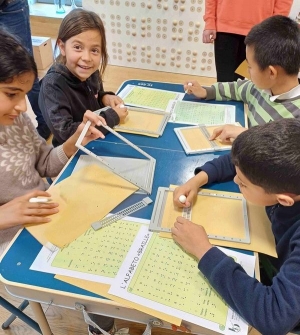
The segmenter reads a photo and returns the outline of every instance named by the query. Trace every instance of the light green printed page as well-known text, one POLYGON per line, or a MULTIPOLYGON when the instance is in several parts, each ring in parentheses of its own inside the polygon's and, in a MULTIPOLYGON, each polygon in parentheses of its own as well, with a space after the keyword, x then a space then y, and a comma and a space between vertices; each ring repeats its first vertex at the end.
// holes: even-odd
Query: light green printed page
POLYGON ((226 106, 222 105, 197 103, 178 101, 173 112, 173 119, 172 117, 173 122, 181 123, 202 124, 208 125, 223 124, 225 123, 226 111, 226 106))
POLYGON ((115 277, 141 226, 140 223, 129 221, 121 220, 96 231, 91 228, 86 231, 85 233, 64 248, 60 250, 54 259, 51 264, 52 266, 106 277, 113 278, 115 277))
POLYGON ((174 100, 178 97, 178 93, 170 91, 159 90, 148 88, 136 86, 129 93, 124 99, 125 104, 128 105, 142 107, 150 109, 153 109, 165 111, 167 107, 170 100, 174 100))
POLYGON ((228 307, 224 301, 209 284, 205 278, 199 271, 197 267, 197 261, 183 251, 172 239, 160 238, 157 234, 153 234, 142 257, 128 288, 128 292, 173 308, 177 309, 218 324, 220 330, 224 330, 225 328, 228 311, 228 307))

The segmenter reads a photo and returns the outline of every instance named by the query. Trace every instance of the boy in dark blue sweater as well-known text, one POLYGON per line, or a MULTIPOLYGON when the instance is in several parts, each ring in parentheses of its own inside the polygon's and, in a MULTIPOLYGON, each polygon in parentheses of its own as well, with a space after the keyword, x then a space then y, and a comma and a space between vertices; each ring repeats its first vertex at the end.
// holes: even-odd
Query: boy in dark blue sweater
POLYGON ((264 335, 283 335, 295 327, 300 321, 300 147, 299 143, 300 135, 300 119, 284 119, 262 125, 254 127, 240 134, 233 143, 231 155, 221 156, 195 170, 196 175, 174 191, 174 204, 179 207, 189 207, 199 188, 208 183, 226 181, 232 179, 239 187, 242 194, 249 202, 266 207, 266 211, 271 223, 276 243, 278 258, 275 265, 278 271, 270 286, 265 286, 254 278, 248 276, 240 265, 217 248, 212 246, 203 227, 193 223, 179 216, 172 229, 172 235, 175 241, 179 244, 189 253, 197 257, 199 270, 206 276, 210 283, 229 305, 249 323, 264 335), (184 194, 187 198, 185 204, 181 204, 178 197, 184 194))

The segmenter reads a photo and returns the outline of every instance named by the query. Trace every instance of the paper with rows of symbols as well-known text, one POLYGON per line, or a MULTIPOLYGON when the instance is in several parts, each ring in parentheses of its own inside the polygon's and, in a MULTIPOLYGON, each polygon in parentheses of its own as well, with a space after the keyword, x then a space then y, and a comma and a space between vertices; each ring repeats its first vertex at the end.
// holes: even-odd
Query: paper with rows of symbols
POLYGON ((180 101, 170 100, 166 112, 171 114, 169 121, 170 122, 186 124, 192 124, 215 125, 230 124, 235 122, 235 111, 236 107, 233 105, 217 104, 196 102, 184 101, 180 101))
POLYGON ((126 217, 102 229, 95 231, 91 228, 75 240, 61 249, 49 244, 40 251, 30 268, 32 270, 68 276, 75 278, 98 282, 105 284, 111 284, 113 281, 142 224, 149 224, 148 220, 134 218, 132 217, 126 217))
POLYGON ((172 91, 156 89, 146 87, 131 85, 127 85, 122 91, 117 94, 124 100, 126 105, 140 107, 147 109, 152 109, 161 111, 165 111, 167 107, 170 100, 182 100, 184 96, 184 93, 180 93, 172 91))
MULTIPOLYGON (((141 228, 110 289, 109 293, 150 308, 160 311, 223 334, 232 334, 233 328, 239 328, 239 334, 247 334, 248 325, 231 309, 227 305, 198 270, 196 260, 186 253, 171 239, 160 238, 158 234, 149 232, 146 226, 141 228)), ((254 271, 254 257, 225 249, 221 249, 244 267, 245 271, 253 277, 254 271)))

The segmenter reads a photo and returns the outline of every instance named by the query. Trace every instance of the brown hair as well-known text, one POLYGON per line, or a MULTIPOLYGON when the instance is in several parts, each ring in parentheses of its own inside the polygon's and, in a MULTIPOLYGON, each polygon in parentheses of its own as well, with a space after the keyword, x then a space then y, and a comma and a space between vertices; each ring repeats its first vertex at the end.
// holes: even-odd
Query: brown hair
MULTIPOLYGON (((69 39, 88 30, 98 30, 100 34, 101 38, 101 57, 100 76, 102 76, 106 68, 108 61, 108 55, 106 46, 106 42, 105 29, 102 21, 98 15, 94 12, 81 9, 73 9, 69 14, 67 14, 61 23, 59 30, 58 35, 55 46, 55 53, 58 47, 58 41, 60 40, 64 43, 69 39)), ((56 59, 56 62, 65 64, 66 60, 60 53, 56 59)))

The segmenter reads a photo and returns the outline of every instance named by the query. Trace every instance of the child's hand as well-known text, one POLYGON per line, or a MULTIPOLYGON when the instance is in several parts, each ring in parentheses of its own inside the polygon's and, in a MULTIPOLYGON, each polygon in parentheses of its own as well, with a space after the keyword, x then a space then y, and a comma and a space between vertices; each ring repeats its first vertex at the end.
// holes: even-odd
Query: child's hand
POLYGON ((70 158, 77 150, 77 148, 75 145, 87 121, 91 121, 91 124, 87 131, 85 136, 82 141, 82 145, 85 145, 91 141, 96 139, 100 137, 101 139, 105 138, 105 137, 102 132, 95 127, 96 126, 106 125, 106 122, 104 118, 88 110, 87 110, 84 115, 83 117, 83 121, 78 127, 76 131, 63 145, 63 149, 66 155, 66 156, 70 158))
POLYGON ((0 207, 0 229, 4 229, 8 228, 22 224, 27 224, 31 223, 35 224, 46 223, 52 220, 48 216, 56 213, 60 210, 58 208, 59 204, 55 203, 30 203, 28 199, 40 196, 45 197, 50 197, 49 193, 42 191, 35 190, 25 195, 16 198, 1 206, 0 207))
POLYGON ((212 246, 208 239, 207 234, 205 230, 202 226, 194 224, 194 223, 182 217, 177 217, 176 221, 171 229, 173 239, 187 252, 195 256, 199 261, 208 250, 212 248, 212 246))
POLYGON ((124 104, 123 100, 118 96, 114 95, 113 95, 108 94, 104 95, 102 99, 102 103, 106 106, 110 106, 110 107, 114 108, 118 105, 120 104, 124 104))
POLYGON ((209 140, 213 140, 217 139, 222 143, 231 143, 235 140, 238 135, 247 130, 247 129, 240 126, 233 125, 229 125, 229 124, 217 128, 215 129, 209 139, 209 140))
MULTIPOLYGON (((87 121, 91 121, 91 126, 101 126, 102 124, 106 125, 106 120, 101 116, 100 116, 89 110, 87 110, 84 115, 83 118, 82 124, 79 126, 83 125, 83 127, 84 127, 87 121)), ((103 136, 104 139, 104 135, 101 133, 103 136)), ((102 137, 101 135, 100 137, 102 137)))
POLYGON ((190 179, 189 181, 182 185, 176 188, 173 193, 173 202, 176 207, 190 207, 193 200, 196 196, 198 192, 198 188, 190 179), (180 195, 181 197, 183 194, 186 198, 186 199, 185 203, 182 203, 179 199, 180 195))
POLYGON ((197 97, 202 98, 206 98, 207 96, 207 92, 198 82, 194 80, 189 80, 191 81, 186 81, 184 84, 184 91, 188 94, 193 94, 197 97))
POLYGON ((114 107, 115 112, 117 113, 120 119, 120 123, 125 123, 125 120, 128 115, 128 112, 127 107, 126 107, 122 104, 117 105, 119 106, 114 107))
POLYGON ((216 30, 208 29, 210 30, 204 30, 203 33, 203 43, 213 43, 216 38, 216 30))
POLYGON ((84 113, 83 121, 78 127, 75 134, 73 136, 75 135, 76 139, 75 143, 80 135, 87 121, 91 121, 91 124, 87 131, 85 136, 82 141, 82 145, 86 145, 87 144, 91 141, 96 139, 100 137, 100 138, 104 139, 105 137, 102 132, 95 127, 96 126, 101 126, 102 124, 106 125, 106 122, 104 118, 88 110, 84 113))

